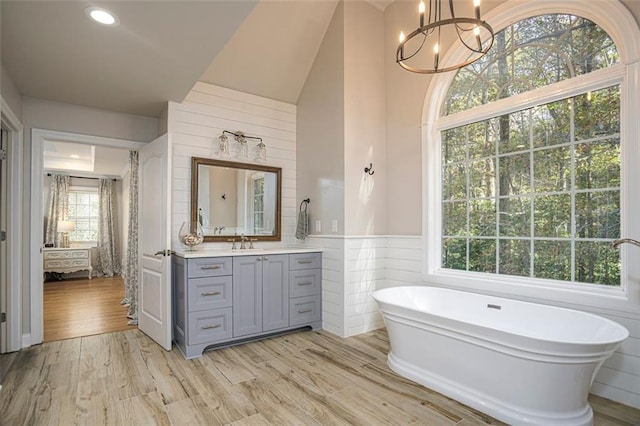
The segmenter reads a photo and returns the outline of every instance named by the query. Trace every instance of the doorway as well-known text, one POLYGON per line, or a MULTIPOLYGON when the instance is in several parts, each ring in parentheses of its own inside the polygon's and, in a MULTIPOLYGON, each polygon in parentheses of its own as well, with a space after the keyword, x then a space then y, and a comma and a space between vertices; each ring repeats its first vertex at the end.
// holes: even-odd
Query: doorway
POLYGON ((143 143, 34 129, 32 139, 35 157, 32 191, 36 192, 32 198, 32 210, 43 212, 31 222, 37 222, 38 238, 39 264, 32 265, 40 270, 37 293, 33 292, 32 303, 41 301, 34 314, 32 334, 46 342, 134 328, 127 317, 128 307, 121 304, 124 298, 124 281, 121 275, 123 260, 126 249, 126 227, 128 215, 128 158, 130 149, 138 149, 143 143), (109 262, 101 262, 97 247, 97 233, 99 220, 100 199, 109 200, 112 207, 113 232, 109 233, 116 248, 109 262), (55 187, 52 182, 63 178, 67 184, 64 197, 57 197, 65 203, 65 216, 60 218, 56 204, 51 211, 50 201, 55 187), (113 186, 113 195, 106 198, 102 192, 105 186, 113 186), (47 229, 51 223, 57 224, 48 234, 47 229), (38 206, 33 205, 35 198, 41 200, 38 206), (98 190, 100 179, 103 179, 102 190, 98 190), (34 184, 39 178, 39 185, 34 184))

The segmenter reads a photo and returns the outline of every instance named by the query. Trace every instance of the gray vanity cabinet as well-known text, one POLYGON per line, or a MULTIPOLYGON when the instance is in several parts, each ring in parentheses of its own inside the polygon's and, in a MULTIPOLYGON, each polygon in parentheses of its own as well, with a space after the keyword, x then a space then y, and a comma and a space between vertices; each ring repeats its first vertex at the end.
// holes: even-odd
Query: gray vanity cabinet
POLYGON ((303 253, 239 255, 224 257, 191 257, 180 255, 172 256, 173 298, 173 340, 186 358, 199 357, 208 346, 221 347, 304 328, 321 329, 321 252, 305 252, 303 253))
POLYGON ((233 323, 234 337, 245 336, 289 327, 289 308, 288 304, 289 296, 289 255, 271 255, 267 256, 238 256, 233 259, 233 323))

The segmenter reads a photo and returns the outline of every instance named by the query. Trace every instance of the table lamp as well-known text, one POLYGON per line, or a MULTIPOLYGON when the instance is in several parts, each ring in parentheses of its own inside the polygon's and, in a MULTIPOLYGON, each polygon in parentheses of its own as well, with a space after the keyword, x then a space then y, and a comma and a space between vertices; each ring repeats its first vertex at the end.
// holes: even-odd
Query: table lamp
POLYGON ((69 248, 69 232, 74 231, 75 227, 75 222, 66 220, 64 221, 58 221, 57 226, 57 232, 62 233, 62 248, 69 248))

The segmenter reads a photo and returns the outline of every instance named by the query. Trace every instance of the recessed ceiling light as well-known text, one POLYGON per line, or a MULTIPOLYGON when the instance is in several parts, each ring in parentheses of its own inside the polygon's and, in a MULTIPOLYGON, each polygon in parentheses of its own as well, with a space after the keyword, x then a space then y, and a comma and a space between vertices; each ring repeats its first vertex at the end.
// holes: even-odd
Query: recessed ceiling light
POLYGON ((116 26, 119 24, 119 20, 117 16, 113 13, 105 9, 94 7, 90 7, 85 9, 86 15, 95 21, 101 24, 109 26, 116 26))
POLYGON ((76 154, 72 154, 69 156, 73 159, 79 159, 80 157, 80 156, 76 154))

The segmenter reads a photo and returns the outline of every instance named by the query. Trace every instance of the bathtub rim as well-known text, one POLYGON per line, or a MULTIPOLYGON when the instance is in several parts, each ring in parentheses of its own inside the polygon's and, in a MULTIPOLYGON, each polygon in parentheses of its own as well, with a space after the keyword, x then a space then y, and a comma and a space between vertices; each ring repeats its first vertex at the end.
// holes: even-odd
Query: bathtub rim
POLYGON ((605 345, 614 345, 617 347, 630 336, 629 330, 622 325, 605 317, 576 309, 520 300, 474 292, 427 285, 405 285, 401 286, 389 287, 374 291, 372 296, 378 305, 379 311, 384 315, 382 304, 409 312, 415 312, 435 319, 439 318, 460 324, 466 324, 486 330, 492 330, 507 335, 516 336, 533 341, 564 345, 582 346, 605 345), (567 312, 576 312, 580 314, 595 318, 613 326, 621 331, 624 337, 619 339, 604 341, 571 341, 518 334, 508 330, 480 325, 446 316, 439 315, 423 310, 413 309, 410 307, 384 300, 379 296, 399 289, 432 289, 436 291, 458 294, 471 294, 480 297, 484 297, 527 305, 544 306, 545 308, 567 312))

